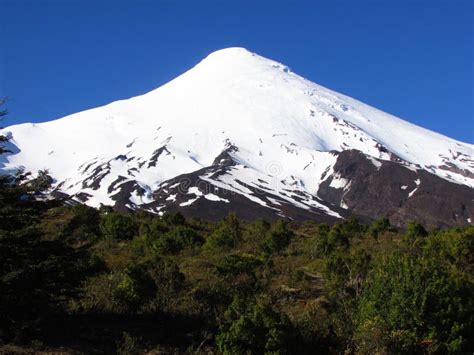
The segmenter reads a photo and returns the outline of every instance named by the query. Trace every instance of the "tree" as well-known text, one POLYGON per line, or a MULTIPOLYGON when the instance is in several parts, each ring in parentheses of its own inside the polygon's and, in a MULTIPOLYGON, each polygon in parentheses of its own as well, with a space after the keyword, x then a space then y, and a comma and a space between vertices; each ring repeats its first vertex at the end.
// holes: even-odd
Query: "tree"
POLYGON ((81 204, 70 207, 73 216, 65 225, 61 234, 62 237, 69 240, 80 241, 89 241, 91 242, 96 240, 100 233, 100 215, 98 210, 94 208, 81 204))
POLYGON ((186 224, 186 220, 184 216, 179 212, 175 213, 166 213, 162 216, 162 220, 167 224, 173 226, 183 226, 186 224))
POLYGON ((159 254, 175 254, 188 247, 195 245, 199 245, 203 243, 203 239, 197 232, 190 228, 182 226, 174 227, 174 228, 160 236, 157 240, 153 242, 152 249, 159 254))
POLYGON ((53 182, 53 179, 49 174, 48 170, 39 170, 36 178, 33 179, 27 183, 27 185, 28 189, 35 193, 41 192, 46 190, 50 188, 53 182))
POLYGON ((280 219, 275 222, 272 226, 263 243, 263 247, 265 251, 270 253, 274 252, 279 253, 285 249, 289 245, 294 233, 288 228, 288 223, 285 221, 280 219))
POLYGON ((420 256, 413 256, 397 252, 378 261, 369 279, 359 304, 356 319, 356 337, 358 345, 362 352, 374 353, 379 352, 397 353, 404 352, 419 352, 425 347, 434 352, 444 353, 448 352, 453 353, 461 352, 472 334, 474 322, 474 287, 467 277, 457 272, 453 273, 438 260, 420 256))
POLYGON ((390 230, 391 226, 389 221, 386 217, 382 217, 378 219, 377 219, 373 222, 369 228, 368 232, 373 238, 377 240, 380 234, 390 230))
POLYGON ((102 233, 106 238, 110 238, 114 240, 131 240, 134 236, 138 234, 138 227, 132 217, 119 213, 113 212, 107 214, 102 217, 100 228, 102 233))
POLYGON ((224 354, 283 354, 288 352, 291 343, 290 334, 292 334, 291 325, 288 319, 274 311, 268 304, 262 301, 248 302, 242 299, 236 297, 225 313, 224 318, 224 322, 219 329, 216 339, 216 343, 220 351, 224 354))
POLYGON ((122 270, 116 270, 89 278, 84 286, 83 293, 83 297, 80 303, 81 308, 87 312, 98 313, 105 313, 128 314, 136 312, 154 297, 157 289, 153 279, 148 273, 147 268, 143 265, 134 265, 122 270))
MULTIPOLYGON (((7 115, 8 111, 5 109, 0 109, 0 122, 3 118, 3 117, 7 115)), ((0 144, 0 154, 2 154, 8 152, 10 151, 6 149, 4 145, 0 144)), ((8 139, 6 136, 0 135, 0 143, 4 143, 8 141, 8 139)), ((7 99, 8 98, 0 98, 0 107, 1 107, 6 103, 7 99)))
POLYGON ((217 227, 214 231, 208 238, 205 245, 208 249, 221 248, 229 248, 233 247, 241 240, 242 236, 242 231, 240 223, 235 214, 231 213, 223 220, 219 223, 217 227))
POLYGON ((247 254, 234 254, 226 256, 216 267, 218 275, 222 277, 232 293, 245 294, 253 294, 260 286, 256 271, 263 263, 261 259, 251 254, 247 254))

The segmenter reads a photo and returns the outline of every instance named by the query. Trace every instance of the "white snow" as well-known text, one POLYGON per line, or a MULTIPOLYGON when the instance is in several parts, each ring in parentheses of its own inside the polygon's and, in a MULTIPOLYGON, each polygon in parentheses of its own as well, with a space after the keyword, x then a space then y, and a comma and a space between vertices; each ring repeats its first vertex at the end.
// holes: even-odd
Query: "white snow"
POLYGON ((411 191, 408 195, 408 198, 412 197, 413 195, 417 190, 421 182, 420 179, 417 179, 414 181, 416 185, 416 188, 411 191))
POLYGON ((333 176, 331 182, 329 186, 336 189, 345 189, 345 190, 349 187, 350 183, 350 181, 344 178, 343 178, 337 174, 336 174, 334 175, 333 176))
POLYGON ((372 156, 368 156, 369 159, 372 163, 379 171, 382 166, 382 163, 373 157, 372 156))
POLYGON ((210 193, 205 195, 204 194, 204 198, 206 198, 208 200, 217 202, 218 201, 224 202, 226 203, 230 203, 230 201, 226 199, 220 197, 214 194, 210 193))
POLYGON ((192 198, 189 200, 185 202, 178 204, 183 207, 185 206, 188 206, 192 204, 200 198, 199 196, 195 198, 192 198))
MULTIPOLYGON (((378 170, 381 166, 380 160, 390 160, 390 155, 376 147, 381 144, 390 152, 404 160, 404 165, 418 164, 431 172, 451 181, 474 187, 474 179, 439 167, 447 163, 453 164, 461 170, 474 171, 474 145, 460 142, 417 126, 311 82, 290 71, 288 67, 240 48, 227 48, 213 53, 187 72, 161 87, 146 94, 71 115, 54 121, 37 124, 29 123, 7 127, 0 132, 11 137, 9 147, 14 153, 0 156, 0 170, 11 171, 21 166, 33 171, 47 168, 58 184, 66 181, 60 190, 73 195, 83 191, 93 196, 86 202, 92 206, 113 205, 112 195, 119 192, 124 182, 134 181, 147 192, 144 196, 132 195, 131 202, 136 205, 149 202, 153 191, 166 180, 210 166, 214 160, 230 143, 239 149, 230 153, 241 165, 217 179, 206 178, 216 186, 240 194, 261 205, 271 208, 265 199, 250 190, 257 184, 267 188, 279 199, 304 208, 317 208, 338 215, 311 198, 317 194, 320 183, 333 174, 333 166, 337 157, 329 151, 356 149, 366 154, 378 170), (101 166, 100 174, 107 172, 97 189, 81 187, 83 182, 101 166), (109 193, 108 188, 119 175, 126 178, 109 193), (297 190, 305 196, 297 199, 295 194, 286 190, 297 190), (269 185, 261 183, 256 179, 267 181, 269 185)), ((226 200, 191 188, 187 191, 197 197, 180 204, 186 206, 203 197, 212 201, 226 200)), ((333 176, 331 187, 348 188, 349 181, 333 176)))
POLYGON ((176 198, 177 194, 173 194, 169 195, 166 199, 166 201, 172 201, 172 202, 176 201, 176 198))

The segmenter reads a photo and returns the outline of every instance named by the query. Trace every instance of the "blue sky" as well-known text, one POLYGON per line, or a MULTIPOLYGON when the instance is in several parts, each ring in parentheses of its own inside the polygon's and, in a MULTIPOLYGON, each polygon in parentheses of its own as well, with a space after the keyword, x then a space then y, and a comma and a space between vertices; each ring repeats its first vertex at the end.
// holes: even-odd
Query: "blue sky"
POLYGON ((190 68, 212 51, 225 47, 240 46, 286 64, 295 72, 315 82, 358 99, 414 123, 463 141, 474 143, 473 64, 474 0, 391 0, 259 1, 203 0, 199 1, 159 0, 0 0, 1 23, 0 68, 0 96, 11 97, 8 107, 10 114, 3 124, 45 121, 147 92, 161 85, 190 68))

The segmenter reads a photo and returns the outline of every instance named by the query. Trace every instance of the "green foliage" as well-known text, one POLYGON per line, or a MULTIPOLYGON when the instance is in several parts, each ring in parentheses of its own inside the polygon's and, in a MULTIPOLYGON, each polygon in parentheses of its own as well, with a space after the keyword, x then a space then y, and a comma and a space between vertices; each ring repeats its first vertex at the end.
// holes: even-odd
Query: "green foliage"
POLYGON ((257 269, 263 265, 263 261, 251 254, 234 254, 226 256, 220 263, 215 266, 218 274, 226 283, 231 293, 244 294, 253 294, 260 286, 257 274, 257 269))
POLYGON ((207 239, 205 245, 207 249, 231 248, 236 246, 242 237, 242 231, 240 223, 235 214, 229 214, 225 219, 220 222, 214 231, 207 239))
POLYGON ((161 254, 174 254, 178 253, 184 249, 190 247, 203 244, 204 240, 196 231, 188 227, 178 226, 163 234, 152 244, 152 248, 156 253, 161 254))
POLYGON ((98 210, 83 206, 62 206, 56 201, 40 202, 32 198, 35 189, 41 189, 47 185, 28 186, 28 173, 20 172, 14 177, 0 177, 0 343, 41 344, 47 349, 54 345, 88 353, 142 353, 146 351, 240 354, 285 353, 448 353, 471 352, 474 348, 474 227, 456 228, 428 232, 419 224, 411 222, 403 236, 392 229, 386 219, 375 220, 369 228, 353 219, 331 226, 316 223, 290 224, 278 221, 272 225, 265 221, 241 222, 232 214, 216 224, 201 220, 186 220, 180 213, 158 217, 147 213, 121 214, 105 208, 98 210))
POLYGON ((277 220, 271 227, 269 232, 263 242, 263 247, 266 252, 270 253, 274 252, 279 253, 287 248, 294 234, 288 227, 288 223, 283 220, 277 220))
POLYGON ((297 348, 299 354, 312 354, 337 353, 338 347, 337 340, 338 340, 334 333, 330 315, 324 304, 318 303, 311 303, 303 312, 294 319, 294 326, 299 333, 298 340, 299 345, 297 348))
POLYGON ((365 288, 358 308, 356 336, 362 349, 371 352, 412 352, 421 351, 423 346, 427 346, 431 351, 452 353, 461 351, 472 331, 474 322, 474 287, 464 276, 449 272, 437 259, 418 257, 398 253, 394 254, 383 258, 376 264, 365 288))
POLYGON ((139 343, 140 339, 137 339, 126 332, 123 332, 121 340, 117 343, 117 349, 116 353, 120 355, 138 355, 142 353, 142 351, 139 347, 139 343))
POLYGON ((102 218, 100 228, 102 233, 104 237, 109 238, 115 240, 131 240, 138 232, 138 228, 136 223, 131 216, 114 212, 106 214, 102 218))
POLYGON ((162 217, 163 222, 168 225, 173 226, 181 226, 185 225, 186 221, 185 217, 180 213, 178 212, 176 213, 165 213, 162 217))
POLYGON ((223 260, 217 267, 218 272, 225 277, 234 276, 239 275, 243 273, 250 274, 254 274, 256 268, 262 265, 262 261, 258 258, 253 255, 249 254, 231 254, 233 255, 226 256, 223 260))
POLYGON ((78 241, 95 241, 100 233, 100 224, 101 218, 98 210, 84 205, 77 205, 70 208, 73 216, 65 225, 62 232, 62 237, 78 241))
POLYGON ((153 239, 148 236, 150 235, 146 234, 142 234, 134 237, 130 244, 130 248, 137 258, 147 258, 153 254, 153 239))
POLYGON ((146 268, 141 265, 123 270, 119 270, 97 275, 89 279, 84 286, 84 295, 81 301, 80 305, 86 312, 103 313, 114 313, 123 314, 138 310, 142 306, 153 297, 156 291, 156 286, 152 278, 147 272, 146 268))
POLYGON ((149 264, 149 274, 155 285, 157 292, 155 295, 154 303, 149 305, 151 311, 172 309, 176 304, 180 302, 181 294, 185 287, 186 281, 185 275, 180 270, 179 266, 171 260, 163 260, 159 259, 149 264))
POLYGON ((359 232, 359 227, 352 224, 341 223, 335 225, 330 228, 323 224, 318 227, 314 242, 313 252, 316 257, 321 257, 328 256, 332 253, 339 250, 342 251, 347 251, 350 245, 349 236, 359 232))
POLYGON ((433 232, 430 237, 425 239, 424 250, 425 255, 444 264, 446 268, 462 271, 467 275, 471 275, 471 281, 474 281, 474 226, 470 226, 463 228, 458 228, 433 232))
POLYGON ((265 242, 268 238, 268 234, 271 227, 270 223, 263 219, 256 219, 250 223, 246 225, 246 226, 243 230, 243 238, 246 245, 253 251, 262 249, 263 246, 265 246, 265 242))
POLYGON ((225 312, 224 317, 224 322, 220 327, 216 339, 216 343, 220 351, 224 354, 283 354, 288 352, 291 341, 290 337, 291 333, 291 325, 287 318, 277 313, 267 304, 261 301, 254 302, 236 298, 225 312))
POLYGON ((381 217, 383 218, 376 219, 371 225, 368 230, 368 233, 375 239, 376 239, 380 236, 379 235, 387 231, 391 231, 391 226, 389 220, 385 217, 381 217))
POLYGON ((53 182, 52 178, 47 170, 39 170, 36 178, 33 179, 27 183, 27 186, 31 191, 36 192, 41 192, 46 190, 50 188, 53 182))

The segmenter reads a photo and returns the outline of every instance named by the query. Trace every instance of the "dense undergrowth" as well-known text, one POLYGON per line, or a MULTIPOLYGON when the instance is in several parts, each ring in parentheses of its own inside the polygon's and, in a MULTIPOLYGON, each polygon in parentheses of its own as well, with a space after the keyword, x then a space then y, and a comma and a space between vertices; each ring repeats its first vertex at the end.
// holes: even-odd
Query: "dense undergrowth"
POLYGON ((0 192, 0 340, 5 350, 12 346, 33 350, 48 350, 91 353, 224 353, 228 354, 295 353, 455 353, 474 350, 474 227, 427 231, 418 223, 411 223, 406 231, 397 231, 383 218, 368 226, 351 219, 333 226, 311 222, 291 223, 280 220, 271 224, 261 219, 248 224, 231 215, 217 223, 185 218, 179 214, 156 216, 144 213, 120 214, 105 208, 98 210, 81 205, 64 207, 55 201, 39 202, 31 198, 32 190, 2 177, 0 192))

